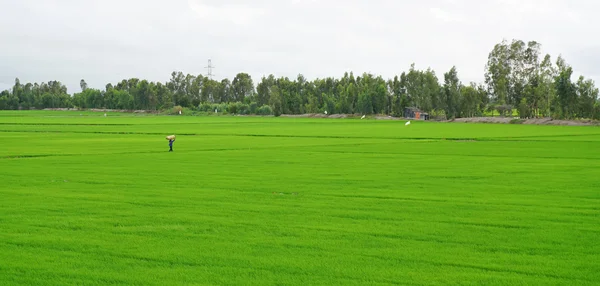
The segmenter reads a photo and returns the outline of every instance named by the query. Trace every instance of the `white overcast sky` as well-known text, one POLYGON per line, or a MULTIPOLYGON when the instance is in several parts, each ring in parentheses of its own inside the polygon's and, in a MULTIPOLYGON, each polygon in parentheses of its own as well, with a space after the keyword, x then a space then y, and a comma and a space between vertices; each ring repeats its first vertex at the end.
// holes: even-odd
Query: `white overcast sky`
POLYGON ((590 0, 369 0, 259 0, 253 1, 227 0, 0 0, 0 89, 10 88, 17 76, 23 83, 58 80, 66 84, 70 92, 79 92, 79 79, 85 79, 91 87, 103 89, 106 83, 132 77, 164 82, 169 80, 171 71, 205 75, 208 58, 212 59, 216 79, 231 78, 238 72, 248 72, 257 83, 263 75, 287 76, 293 78, 300 72, 310 79, 330 76, 341 77, 345 71, 368 72, 390 78, 407 70, 413 61, 419 69, 433 68, 442 80, 444 73, 456 64, 462 82, 482 81, 487 55, 495 44, 505 39, 535 40, 542 43, 543 53, 551 53, 554 61, 559 53, 580 73, 598 82, 600 78, 600 39, 596 30, 600 25, 600 1, 590 0))

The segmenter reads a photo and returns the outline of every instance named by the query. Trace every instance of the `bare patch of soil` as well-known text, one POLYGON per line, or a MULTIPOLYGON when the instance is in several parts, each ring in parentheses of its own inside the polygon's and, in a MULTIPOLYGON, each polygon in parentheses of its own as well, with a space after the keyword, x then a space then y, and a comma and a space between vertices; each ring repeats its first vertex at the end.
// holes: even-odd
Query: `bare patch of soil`
POLYGON ((512 120, 519 120, 518 124, 539 125, 552 125, 575 126, 581 126, 600 125, 600 122, 592 120, 587 119, 577 120, 557 120, 550 118, 545 118, 523 119, 523 120, 507 117, 476 117, 472 118, 461 118, 453 120, 447 122, 477 123, 485 123, 508 124, 515 121, 512 120))

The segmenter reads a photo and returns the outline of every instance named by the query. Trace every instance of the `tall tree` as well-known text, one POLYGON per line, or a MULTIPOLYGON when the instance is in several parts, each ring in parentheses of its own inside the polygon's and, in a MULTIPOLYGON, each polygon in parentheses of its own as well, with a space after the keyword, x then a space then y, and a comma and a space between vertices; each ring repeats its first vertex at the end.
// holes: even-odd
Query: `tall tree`
POLYGON ((444 110, 448 119, 452 119, 457 116, 459 111, 458 104, 460 102, 461 90, 461 84, 458 78, 458 74, 457 70, 454 65, 448 72, 444 74, 444 100, 445 106, 444 110))
POLYGON ((283 111, 281 94, 278 86, 273 86, 270 92, 270 95, 269 104, 273 110, 275 116, 277 116, 281 115, 283 111))
POLYGON ((507 103, 509 90, 509 78, 511 73, 510 56, 510 50, 507 41, 505 39, 500 43, 495 45, 493 49, 488 56, 488 61, 486 65, 485 82, 488 88, 488 91, 495 103, 502 105, 507 103))
POLYGON ((457 114, 462 117, 472 117, 480 115, 481 109, 481 103, 484 99, 485 95, 481 93, 486 91, 479 88, 476 83, 472 82, 469 86, 460 86, 460 94, 459 101, 455 105, 457 108, 457 114))
POLYGON ((233 100, 239 102, 243 102, 244 98, 253 96, 254 92, 254 84, 252 79, 250 75, 246 73, 238 73, 234 78, 232 82, 232 90, 233 100))
POLYGON ((577 110, 577 116, 584 118, 594 118, 594 107, 598 100, 599 90, 595 86, 594 81, 590 79, 586 80, 583 76, 580 76, 576 84, 575 88, 578 101, 577 110))
POLYGON ((572 118, 576 109, 575 105, 576 103, 576 90, 574 85, 571 80, 572 72, 573 74, 572 68, 568 66, 565 66, 559 69, 561 70, 555 80, 555 86, 557 93, 558 98, 558 102, 560 105, 560 117, 565 118, 572 118))
POLYGON ((556 75, 556 70, 553 65, 550 54, 546 54, 540 65, 539 82, 536 93, 540 96, 539 104, 540 110, 544 116, 551 116, 551 102, 553 102, 555 97, 554 78, 556 75))

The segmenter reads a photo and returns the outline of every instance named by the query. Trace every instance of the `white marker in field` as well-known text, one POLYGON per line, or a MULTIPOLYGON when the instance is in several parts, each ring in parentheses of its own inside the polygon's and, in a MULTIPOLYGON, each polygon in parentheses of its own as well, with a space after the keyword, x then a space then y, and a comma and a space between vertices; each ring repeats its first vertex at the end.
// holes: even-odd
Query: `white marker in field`
POLYGON ((182 113, 182 111, 180 109, 179 112, 180 116, 182 113))
POLYGON ((365 118, 365 115, 364 115, 360 118, 363 119, 365 118))
POLYGON ((407 126, 411 124, 411 122, 409 121, 405 123, 405 126, 407 126))
POLYGON ((107 115, 108 114, 104 113, 104 117, 107 117, 107 115))

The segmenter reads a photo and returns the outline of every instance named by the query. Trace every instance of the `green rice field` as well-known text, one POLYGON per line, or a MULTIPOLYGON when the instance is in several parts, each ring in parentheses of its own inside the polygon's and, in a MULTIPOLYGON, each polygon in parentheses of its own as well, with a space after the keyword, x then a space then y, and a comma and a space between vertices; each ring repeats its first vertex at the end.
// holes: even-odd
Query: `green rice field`
POLYGON ((414 122, 406 127, 404 121, 381 120, 211 116, 160 116, 70 111, 1 111, 0 120, 0 285, 600 285, 600 127, 414 122), (170 153, 166 136, 172 134, 178 136, 170 153))

